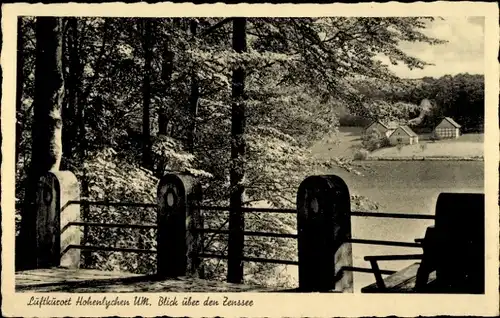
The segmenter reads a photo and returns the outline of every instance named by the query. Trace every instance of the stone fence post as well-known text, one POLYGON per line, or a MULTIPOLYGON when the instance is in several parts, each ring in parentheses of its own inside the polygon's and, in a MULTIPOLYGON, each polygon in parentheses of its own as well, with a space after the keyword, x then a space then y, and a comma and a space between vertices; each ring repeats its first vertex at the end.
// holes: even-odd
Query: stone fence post
POLYGON ((325 292, 330 291, 353 292, 353 276, 351 271, 344 271, 343 267, 352 267, 351 225, 350 216, 350 195, 347 185, 340 177, 333 175, 307 177, 299 186, 297 197, 298 254, 299 264, 299 291, 306 292, 325 292))
POLYGON ((16 253, 22 269, 48 268, 61 266, 71 268, 78 268, 80 264, 80 249, 68 249, 68 245, 80 245, 81 231, 79 227, 67 226, 69 222, 80 221, 80 203, 70 203, 70 201, 80 201, 80 191, 78 181, 75 175, 69 171, 54 171, 46 174, 40 178, 37 184, 35 201, 28 211, 23 211, 25 217, 29 218, 35 222, 24 222, 21 229, 27 239, 16 246, 16 253), (32 212, 33 215, 26 215, 32 212))
POLYGON ((158 227, 157 234, 157 275, 163 278, 170 278, 188 275, 197 276, 201 276, 201 263, 199 255, 202 249, 202 245, 201 235, 194 229, 203 227, 203 222, 200 211, 198 207, 201 200, 201 187, 199 183, 193 176, 182 173, 171 173, 162 177, 159 183, 157 193, 157 202, 158 206, 157 223, 158 227))

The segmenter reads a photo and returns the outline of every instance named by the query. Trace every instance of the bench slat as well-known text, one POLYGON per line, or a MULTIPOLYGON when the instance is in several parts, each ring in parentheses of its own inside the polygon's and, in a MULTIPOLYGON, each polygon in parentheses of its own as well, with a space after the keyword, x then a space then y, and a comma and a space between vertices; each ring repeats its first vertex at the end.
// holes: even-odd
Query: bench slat
MULTIPOLYGON (((362 288, 362 293, 413 293, 415 286, 417 272, 420 265, 419 262, 411 265, 385 278, 384 281, 385 289, 381 288, 375 283, 362 288)), ((435 272, 430 274, 429 283, 435 281, 435 272)))

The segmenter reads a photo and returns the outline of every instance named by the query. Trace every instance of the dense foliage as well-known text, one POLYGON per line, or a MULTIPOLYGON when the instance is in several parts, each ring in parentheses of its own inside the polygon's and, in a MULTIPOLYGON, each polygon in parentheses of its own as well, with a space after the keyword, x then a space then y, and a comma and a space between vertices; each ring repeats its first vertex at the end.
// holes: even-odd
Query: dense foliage
MULTIPOLYGON (((75 172, 81 182, 83 197, 95 200, 153 202, 157 180, 167 171, 187 171, 199 177, 203 184, 204 204, 228 205, 231 139, 231 75, 236 66, 245 69, 246 130, 244 136, 247 147, 244 168, 245 204, 265 203, 277 207, 294 206, 297 186, 305 176, 326 170, 331 162, 321 163, 311 157, 308 148, 312 143, 335 130, 338 125, 337 108, 346 107, 350 112, 369 117, 408 118, 414 112, 419 94, 402 89, 386 91, 374 87, 367 90, 365 83, 401 88, 404 83, 376 58, 385 54, 393 64, 403 63, 412 68, 423 68, 427 63, 406 54, 397 45, 402 41, 418 41, 435 45, 443 42, 426 36, 422 32, 431 18, 292 18, 247 18, 247 51, 239 54, 231 48, 231 24, 224 19, 208 18, 152 19, 148 23, 136 18, 64 18, 62 58, 65 94, 63 103, 62 168, 75 172), (393 97, 369 95, 369 92, 383 92, 393 97)), ((34 60, 40 34, 35 34, 35 18, 23 18, 20 24, 20 77, 17 116, 20 133, 16 145, 19 154, 17 164, 17 196, 21 201, 24 196, 24 186, 31 160, 30 154, 35 84, 34 60)), ((93 229, 90 243, 147 248, 155 247, 154 232, 136 233, 132 230, 93 229)), ((139 272, 154 271, 153 257, 148 256, 125 256, 118 253, 93 253, 88 266, 110 269, 115 268, 139 272)), ((245 248, 248 256, 290 259, 296 254, 294 244, 278 239, 248 238, 245 248)), ((121 223, 155 222, 154 211, 136 211, 94 207, 88 220, 111 220, 121 223)), ((294 232, 295 217, 251 214, 246 219, 246 229, 258 231, 294 232)), ((288 284, 288 280, 279 276, 272 265, 250 264, 246 268, 246 281, 261 282, 278 277, 273 284, 288 284)), ((219 260, 206 261, 207 277, 223 277, 224 267, 219 260)), ((223 252, 227 249, 227 236, 209 238, 208 251, 223 252)), ((222 228, 227 227, 226 216, 206 213, 207 225, 222 228)), ((353 209, 362 208, 364 200, 354 196, 353 209)), ((451 110, 455 101, 443 102, 451 110)))
POLYGON ((365 131, 362 136, 362 144, 363 148, 369 151, 373 151, 380 148, 389 146, 390 143, 388 137, 383 133, 376 129, 370 129, 366 131, 365 131))
POLYGON ((440 122, 443 116, 451 117, 460 124, 465 132, 483 130, 484 116, 484 75, 459 74, 454 76, 448 75, 438 78, 427 77, 420 79, 402 79, 399 83, 389 85, 384 82, 371 79, 361 79, 357 84, 361 97, 367 100, 360 107, 354 108, 340 119, 350 126, 365 126, 374 119, 391 120, 416 118, 419 114, 419 105, 425 99, 430 100, 435 106, 430 114, 419 124, 416 128, 432 128, 440 122))

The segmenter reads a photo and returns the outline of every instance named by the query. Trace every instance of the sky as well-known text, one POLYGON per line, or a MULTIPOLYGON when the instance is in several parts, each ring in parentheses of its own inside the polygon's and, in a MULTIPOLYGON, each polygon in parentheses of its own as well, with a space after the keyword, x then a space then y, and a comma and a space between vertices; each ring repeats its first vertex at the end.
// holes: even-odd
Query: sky
POLYGON ((429 27, 423 31, 426 35, 449 41, 445 44, 435 45, 431 45, 424 43, 402 43, 401 48, 407 53, 430 63, 436 64, 433 66, 427 66, 423 69, 409 70, 405 65, 390 66, 390 69, 395 72, 398 76, 405 78, 421 78, 425 76, 440 77, 447 74, 454 75, 459 73, 484 74, 484 17, 443 17, 430 23, 429 27))

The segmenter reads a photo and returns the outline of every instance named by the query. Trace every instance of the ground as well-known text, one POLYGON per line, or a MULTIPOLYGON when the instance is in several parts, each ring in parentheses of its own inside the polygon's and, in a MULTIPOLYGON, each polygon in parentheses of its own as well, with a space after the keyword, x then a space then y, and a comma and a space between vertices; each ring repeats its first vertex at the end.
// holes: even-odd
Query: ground
POLYGON ((481 134, 468 134, 453 140, 442 140, 434 142, 423 140, 417 144, 411 145, 404 145, 400 150, 396 147, 390 147, 377 150, 371 153, 369 157, 374 158, 384 158, 419 157, 432 158, 430 157, 477 158, 483 158, 484 146, 482 140, 478 142, 475 140, 483 139, 481 134))
POLYGON ((316 143, 311 149, 312 153, 316 156, 322 159, 329 159, 333 157, 340 157, 352 159, 354 154, 361 146, 361 136, 363 131, 363 127, 339 127, 339 131, 329 136, 325 136, 322 140, 316 143))
MULTIPOLYGON (((429 135, 419 135, 419 143, 414 145, 404 145, 400 150, 396 147, 391 147, 380 149, 370 153, 369 158, 400 158, 423 157, 427 158, 436 157, 450 157, 455 159, 483 157, 483 148, 484 134, 474 134, 465 134, 456 139, 444 139, 433 142, 429 140, 429 135)), ((324 159, 335 157, 342 157, 352 159, 355 152, 361 148, 361 136, 363 132, 363 127, 340 127, 338 132, 327 137, 313 146, 311 150, 315 156, 324 159)))

